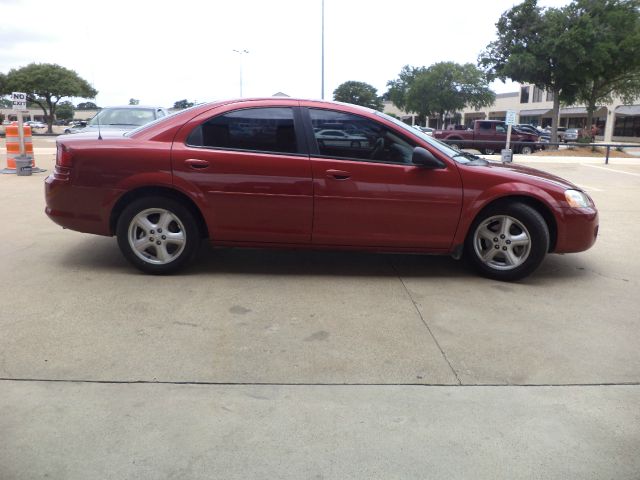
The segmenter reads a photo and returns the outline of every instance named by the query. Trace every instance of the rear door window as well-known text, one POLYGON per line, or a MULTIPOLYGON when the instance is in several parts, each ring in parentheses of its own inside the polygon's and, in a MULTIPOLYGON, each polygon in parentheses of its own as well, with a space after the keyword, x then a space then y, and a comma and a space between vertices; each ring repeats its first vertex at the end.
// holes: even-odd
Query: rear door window
POLYGON ((272 107, 268 108, 255 108, 238 110, 214 117, 195 128, 186 140, 189 146, 262 152, 290 154, 299 152, 299 147, 296 138, 293 109, 286 107, 272 107))

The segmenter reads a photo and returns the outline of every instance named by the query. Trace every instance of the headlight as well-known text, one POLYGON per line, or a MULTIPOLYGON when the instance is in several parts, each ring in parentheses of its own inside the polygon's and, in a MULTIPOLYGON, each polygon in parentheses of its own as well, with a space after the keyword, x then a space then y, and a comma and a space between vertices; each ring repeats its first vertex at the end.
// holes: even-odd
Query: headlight
POLYGON ((576 190, 565 190, 565 197, 569 205, 573 208, 586 208, 592 206, 589 197, 584 193, 580 191, 576 190))

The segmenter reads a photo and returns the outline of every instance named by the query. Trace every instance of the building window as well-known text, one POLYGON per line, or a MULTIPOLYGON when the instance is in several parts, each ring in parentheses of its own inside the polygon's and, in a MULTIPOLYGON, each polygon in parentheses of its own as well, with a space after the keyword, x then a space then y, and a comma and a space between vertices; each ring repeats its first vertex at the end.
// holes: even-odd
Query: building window
POLYGON ((532 103, 537 103, 542 101, 543 90, 536 86, 534 86, 533 91, 533 96, 532 103))
POLYGON ((554 96, 553 92, 549 91, 547 91, 546 94, 546 101, 549 102, 553 102, 554 100, 554 96))
POLYGON ((529 93, 530 87, 528 86, 525 86, 521 87, 520 99, 520 103, 529 103, 529 93))

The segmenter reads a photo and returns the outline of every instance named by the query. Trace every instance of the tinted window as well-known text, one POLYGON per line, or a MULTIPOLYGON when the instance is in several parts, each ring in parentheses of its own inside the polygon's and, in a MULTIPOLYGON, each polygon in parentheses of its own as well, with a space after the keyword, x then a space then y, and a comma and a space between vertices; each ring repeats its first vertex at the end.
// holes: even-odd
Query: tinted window
POLYGON ((187 139, 187 144, 194 146, 282 153, 294 153, 298 152, 294 127, 293 109, 288 108, 257 108, 235 111, 212 118, 196 128, 187 139))
POLYGON ((411 142, 391 129, 375 121, 355 115, 329 110, 309 109, 311 120, 320 155, 335 158, 340 158, 398 163, 410 163, 415 145, 411 142))

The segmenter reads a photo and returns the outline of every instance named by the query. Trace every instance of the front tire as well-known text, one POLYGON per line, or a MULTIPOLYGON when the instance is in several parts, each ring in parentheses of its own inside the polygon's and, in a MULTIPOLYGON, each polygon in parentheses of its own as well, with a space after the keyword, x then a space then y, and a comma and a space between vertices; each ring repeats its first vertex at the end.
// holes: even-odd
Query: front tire
POLYGON ((198 248, 200 241, 198 225, 191 211, 180 202, 166 197, 146 197, 134 201, 126 207, 118 219, 116 232, 119 246, 126 259, 143 272, 153 274, 168 274, 173 273, 184 267, 194 256, 198 248))
POLYGON ((492 206, 481 213, 472 224, 465 243, 465 257, 479 273, 489 278, 502 281, 513 281, 521 279, 529 275, 540 265, 548 250, 550 242, 549 229, 542 215, 530 206, 517 202, 515 203, 505 203, 492 206))
POLYGON ((528 145, 525 145, 521 147, 520 152, 521 154, 528 155, 532 153, 533 152, 533 148, 532 147, 528 145))

